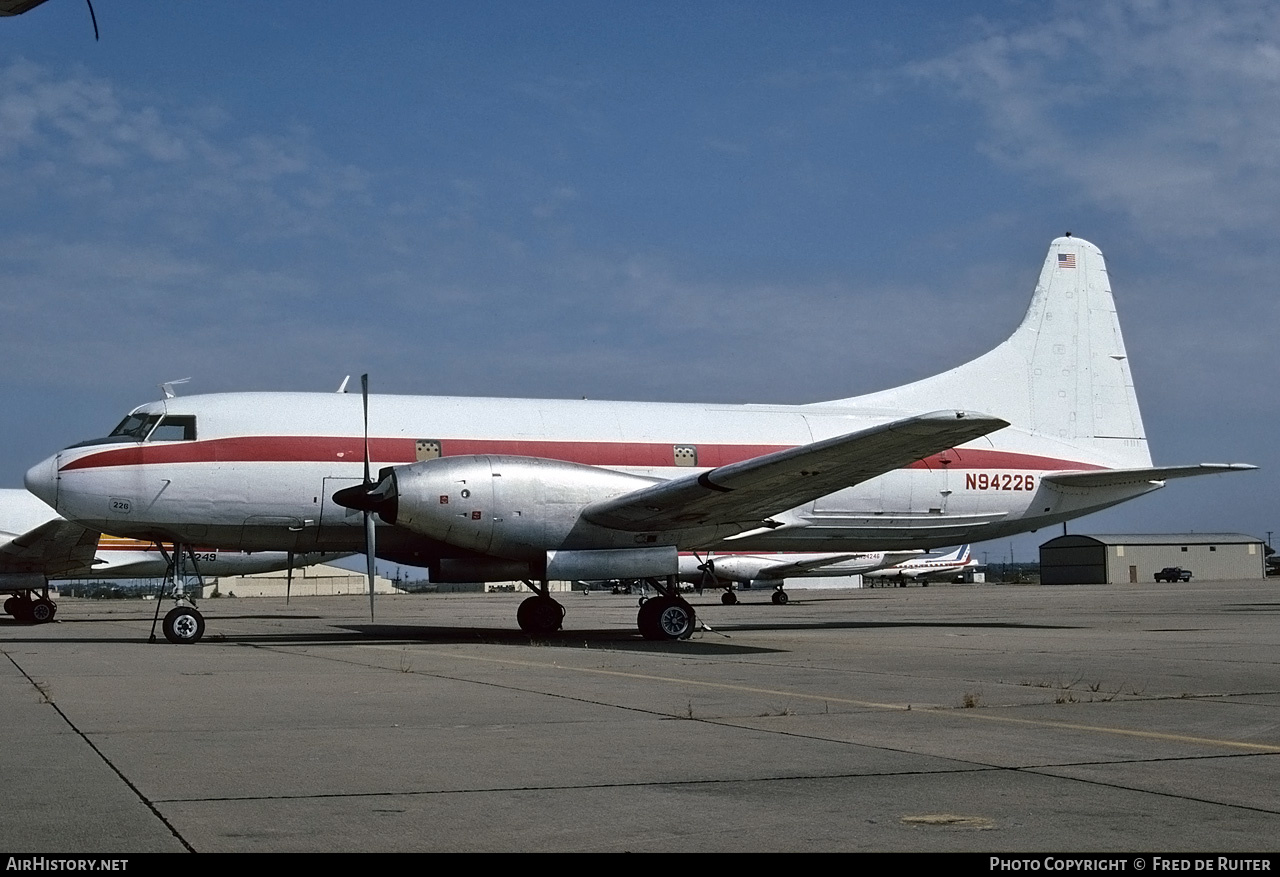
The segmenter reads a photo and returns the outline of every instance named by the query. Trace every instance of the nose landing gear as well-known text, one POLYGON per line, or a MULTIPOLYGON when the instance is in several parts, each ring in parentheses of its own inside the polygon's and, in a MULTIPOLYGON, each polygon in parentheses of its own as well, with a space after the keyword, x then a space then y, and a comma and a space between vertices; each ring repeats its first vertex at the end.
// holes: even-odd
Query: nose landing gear
POLYGON ((168 587, 172 585, 172 593, 177 605, 166 614, 161 625, 162 633, 167 641, 174 644, 194 644, 203 637, 205 630, 205 620, 195 605, 194 599, 186 594, 187 579, 191 578, 202 593, 204 582, 199 570, 194 551, 191 547, 178 543, 173 545, 172 554, 166 552, 164 545, 158 545, 167 562, 166 575, 160 587, 150 641, 156 642, 155 623, 159 616, 160 604, 168 587), (189 559, 190 573, 185 568, 189 559))
POLYGON ((179 644, 189 644, 197 642, 202 638, 205 630, 205 622, 202 615, 194 606, 184 605, 179 605, 167 613, 162 624, 163 634, 170 643, 179 644))

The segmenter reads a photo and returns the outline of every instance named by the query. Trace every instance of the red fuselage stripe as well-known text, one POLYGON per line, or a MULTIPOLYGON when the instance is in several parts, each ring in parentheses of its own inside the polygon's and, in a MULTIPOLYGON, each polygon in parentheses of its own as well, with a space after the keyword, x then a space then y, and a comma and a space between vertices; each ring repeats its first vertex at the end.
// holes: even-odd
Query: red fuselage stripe
MULTIPOLYGON (((75 459, 62 467, 61 471, 139 465, 193 463, 323 462, 363 462, 363 439, 356 437, 262 436, 110 447, 75 459)), ((598 466, 646 468, 675 467, 674 445, 665 443, 459 439, 439 440, 441 457, 488 454, 537 457, 598 466)), ((951 449, 911 464, 908 469, 1097 470, 1103 466, 1028 454, 982 449, 951 449)), ((697 444, 697 467, 715 468, 793 447, 788 445, 761 445, 697 444)), ((370 438, 370 457, 375 464, 405 464, 417 461, 416 439, 370 438)))

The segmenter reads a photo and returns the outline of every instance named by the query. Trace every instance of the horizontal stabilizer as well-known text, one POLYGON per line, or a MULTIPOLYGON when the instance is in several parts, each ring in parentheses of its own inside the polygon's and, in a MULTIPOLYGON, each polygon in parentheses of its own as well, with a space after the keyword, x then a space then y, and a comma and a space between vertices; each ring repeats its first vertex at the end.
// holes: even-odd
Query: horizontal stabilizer
POLYGON ((901 419, 849 434, 791 448, 647 487, 588 506, 582 513, 587 520, 602 526, 630 531, 683 529, 719 525, 754 526, 774 515, 841 489, 849 487, 1008 426, 1004 420, 970 412, 947 410, 901 419))
POLYGON ((1055 472, 1044 475, 1041 480, 1069 487, 1091 488, 1128 485, 1227 472, 1255 470, 1256 466, 1249 464, 1238 464, 1204 463, 1183 466, 1104 470, 1055 472))

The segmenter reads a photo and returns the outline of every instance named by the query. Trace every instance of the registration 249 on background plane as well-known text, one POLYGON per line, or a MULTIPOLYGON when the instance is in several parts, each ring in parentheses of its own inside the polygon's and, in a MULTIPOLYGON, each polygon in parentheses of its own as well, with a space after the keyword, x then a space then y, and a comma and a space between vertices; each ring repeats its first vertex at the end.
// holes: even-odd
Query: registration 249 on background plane
MULTIPOLYGON (((641 605, 637 622, 646 639, 682 639, 696 628, 696 612, 676 588, 680 551, 843 552, 924 549, 1003 537, 1075 518, 1156 490, 1169 478, 1253 468, 1239 463, 1153 467, 1103 256, 1096 246, 1069 235, 1052 241, 1026 316, 1008 340, 983 356, 935 377, 863 396, 802 405, 734 405, 367 395, 335 393, 242 393, 168 398, 135 408, 108 436, 71 446, 29 469, 25 486, 67 518, 89 528, 154 541, 255 550, 361 551, 396 562, 428 567, 434 582, 528 580, 536 591, 517 611, 520 628, 539 635, 559 629, 565 610, 548 593, 548 580, 649 578, 661 594, 641 605)), ((169 614, 179 640, 197 640, 205 624, 193 606, 181 604, 169 614)))

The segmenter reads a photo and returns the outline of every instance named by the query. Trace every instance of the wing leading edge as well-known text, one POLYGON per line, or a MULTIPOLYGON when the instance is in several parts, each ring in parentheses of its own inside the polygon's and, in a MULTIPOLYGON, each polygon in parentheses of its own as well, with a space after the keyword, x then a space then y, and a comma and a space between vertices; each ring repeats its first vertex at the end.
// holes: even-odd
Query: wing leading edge
POLYGON ((718 525, 755 526, 769 517, 835 491, 849 487, 1006 427, 1008 421, 972 412, 949 410, 915 416, 664 482, 587 506, 582 516, 597 525, 629 531, 672 530, 718 525))

